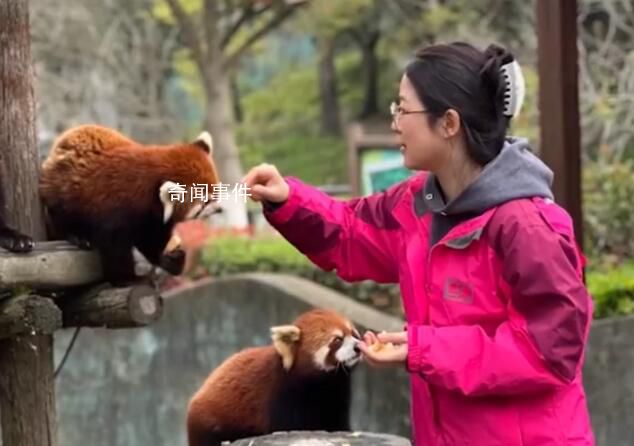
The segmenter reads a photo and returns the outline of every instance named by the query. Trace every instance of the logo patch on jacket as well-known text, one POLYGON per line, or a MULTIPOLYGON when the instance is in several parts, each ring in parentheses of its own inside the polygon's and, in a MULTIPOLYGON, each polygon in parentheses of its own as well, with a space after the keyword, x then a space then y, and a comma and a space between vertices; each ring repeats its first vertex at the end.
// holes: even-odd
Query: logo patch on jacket
POLYGON ((459 280, 455 278, 450 277, 445 280, 443 292, 443 299, 449 300, 467 304, 473 304, 473 292, 472 288, 470 284, 459 280))

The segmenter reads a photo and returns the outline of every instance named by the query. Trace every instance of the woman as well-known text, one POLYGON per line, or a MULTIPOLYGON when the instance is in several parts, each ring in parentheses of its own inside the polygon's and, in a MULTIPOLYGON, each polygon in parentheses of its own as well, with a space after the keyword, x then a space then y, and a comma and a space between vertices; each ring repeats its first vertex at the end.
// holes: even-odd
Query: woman
POLYGON ((517 113, 523 100, 523 77, 512 55, 495 45, 483 52, 463 42, 423 48, 407 68, 401 80, 398 105, 393 106, 393 129, 399 137, 405 166, 421 172, 381 193, 345 202, 337 201, 294 178, 282 178, 274 166, 262 165, 251 170, 244 179, 254 200, 263 201, 266 218, 295 246, 321 268, 333 271, 346 280, 372 279, 378 282, 399 282, 407 324, 403 333, 366 334, 360 346, 369 364, 406 366, 411 378, 411 412, 415 444, 422 446, 447 445, 509 446, 548 445, 594 445, 581 372, 592 312, 591 300, 582 280, 583 258, 577 247, 570 216, 552 201, 552 172, 531 152, 525 140, 505 136, 509 122, 517 113), (394 343, 394 348, 371 349, 377 341, 394 343))

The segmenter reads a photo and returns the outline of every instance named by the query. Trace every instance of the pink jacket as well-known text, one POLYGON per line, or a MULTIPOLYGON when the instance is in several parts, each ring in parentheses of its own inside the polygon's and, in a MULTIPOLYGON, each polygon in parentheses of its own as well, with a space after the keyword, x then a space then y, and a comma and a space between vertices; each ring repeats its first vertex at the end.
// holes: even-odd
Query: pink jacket
POLYGON ((430 243, 431 214, 420 210, 419 202, 427 176, 422 172, 380 194, 344 202, 332 198, 290 176, 290 198, 280 206, 264 205, 265 217, 288 240, 323 270, 335 270, 340 277, 350 281, 369 279, 383 283, 399 283, 407 321, 408 351, 407 367, 411 380, 411 416, 415 446, 453 445, 503 446, 594 445, 581 372, 593 306, 581 279, 584 260, 575 243, 571 221, 565 210, 548 200, 533 197, 510 200, 454 225, 437 243, 430 243))

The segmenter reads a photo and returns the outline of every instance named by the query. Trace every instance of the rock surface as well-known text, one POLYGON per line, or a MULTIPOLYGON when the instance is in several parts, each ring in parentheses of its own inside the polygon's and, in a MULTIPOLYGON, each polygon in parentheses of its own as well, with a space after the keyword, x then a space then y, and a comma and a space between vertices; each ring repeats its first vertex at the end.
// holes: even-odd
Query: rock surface
POLYGON ((411 442, 405 438, 397 436, 367 432, 346 432, 328 433, 327 432, 281 432, 263 436, 243 439, 230 443, 224 443, 225 445, 234 446, 411 446, 411 442))

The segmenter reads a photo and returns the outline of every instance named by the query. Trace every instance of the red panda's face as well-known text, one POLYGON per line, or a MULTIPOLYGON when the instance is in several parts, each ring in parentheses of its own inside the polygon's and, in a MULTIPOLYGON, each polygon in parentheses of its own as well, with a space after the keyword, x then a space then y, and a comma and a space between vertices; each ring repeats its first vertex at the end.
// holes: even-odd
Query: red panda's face
POLYGON ((360 335, 352 323, 341 315, 328 310, 316 309, 305 313, 299 316, 293 325, 273 327, 272 332, 274 344, 282 358, 284 366, 287 370, 293 367, 300 373, 313 374, 333 371, 341 367, 351 369, 361 360, 361 353, 357 346, 360 339, 360 335))
POLYGON ((213 158, 213 144, 211 136, 208 132, 202 132, 192 144, 175 147, 180 152, 178 161, 180 165, 175 168, 178 178, 174 181, 170 180, 166 181, 160 186, 159 195, 164 211, 163 219, 164 223, 171 221, 175 223, 193 219, 203 219, 222 211, 221 199, 223 195, 223 191, 213 158))

